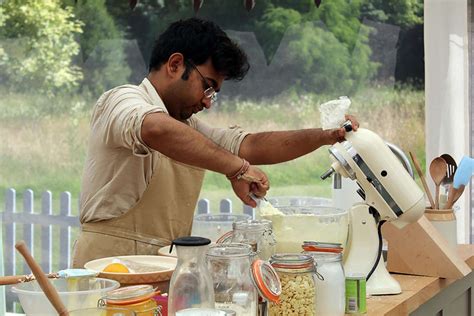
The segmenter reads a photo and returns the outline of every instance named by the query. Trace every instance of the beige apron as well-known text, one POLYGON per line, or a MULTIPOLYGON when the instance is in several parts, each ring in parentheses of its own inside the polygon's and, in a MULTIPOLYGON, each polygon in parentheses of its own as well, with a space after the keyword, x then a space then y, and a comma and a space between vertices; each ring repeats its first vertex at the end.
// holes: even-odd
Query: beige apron
POLYGON ((161 155, 158 162, 151 180, 137 204, 121 216, 113 219, 90 223, 82 223, 81 232, 75 245, 72 266, 76 268, 82 268, 86 262, 99 258, 124 255, 156 255, 159 248, 169 245, 174 238, 190 235, 195 206, 200 192, 204 175, 204 170, 177 162, 161 155))

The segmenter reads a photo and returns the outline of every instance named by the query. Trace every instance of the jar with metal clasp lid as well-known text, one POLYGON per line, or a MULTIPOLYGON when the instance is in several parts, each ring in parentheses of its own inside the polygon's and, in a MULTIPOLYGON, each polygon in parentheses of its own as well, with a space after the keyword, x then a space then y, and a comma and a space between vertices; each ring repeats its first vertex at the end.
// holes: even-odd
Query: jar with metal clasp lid
POLYGON ((241 243, 232 243, 228 244, 217 244, 210 247, 206 257, 213 282, 215 297, 215 304, 216 308, 234 312, 238 315, 257 316, 257 302, 258 294, 262 295, 265 299, 272 301, 277 302, 281 291, 278 275, 268 262, 258 259, 254 261, 254 254, 250 245, 241 243))
POLYGON ((272 224, 271 220, 261 219, 256 220, 246 220, 233 222, 233 230, 227 233, 218 239, 217 243, 240 243, 249 244, 252 248, 253 252, 262 260, 269 260, 275 251, 276 243, 275 237, 273 233, 272 224))
POLYGON ((304 254, 284 253, 286 254, 276 254, 272 256, 270 262, 273 267, 279 276, 282 290, 280 298, 280 304, 270 303, 268 309, 269 316, 303 315, 308 316, 316 315, 316 278, 321 276, 317 274, 313 258, 310 255, 304 254))
POLYGON ((316 314, 319 316, 345 316, 345 275, 342 263, 342 249, 341 244, 335 243, 313 242, 304 242, 303 247, 305 253, 311 255, 315 261, 318 272, 324 279, 316 279, 316 314))
MULTIPOLYGON (((157 294, 151 285, 137 285, 135 286, 130 286, 121 288, 108 292, 106 296, 99 300, 98 307, 119 308, 126 309, 134 312, 138 316, 161 316, 161 307, 152 298, 157 294)), ((108 312, 106 316, 109 316, 108 312)))

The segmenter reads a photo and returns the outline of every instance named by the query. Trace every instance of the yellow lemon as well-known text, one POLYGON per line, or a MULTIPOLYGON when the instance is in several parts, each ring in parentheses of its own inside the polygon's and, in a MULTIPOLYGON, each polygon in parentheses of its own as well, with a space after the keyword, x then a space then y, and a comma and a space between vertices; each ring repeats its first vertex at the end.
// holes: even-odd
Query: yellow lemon
POLYGON ((118 263, 112 263, 108 265, 103 269, 103 272, 122 273, 130 273, 130 270, 124 264, 118 263))

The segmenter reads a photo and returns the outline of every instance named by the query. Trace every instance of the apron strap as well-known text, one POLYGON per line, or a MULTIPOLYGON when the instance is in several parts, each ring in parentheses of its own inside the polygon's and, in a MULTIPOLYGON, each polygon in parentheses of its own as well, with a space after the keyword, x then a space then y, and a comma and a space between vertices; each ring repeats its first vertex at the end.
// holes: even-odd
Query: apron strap
POLYGON ((165 239, 143 233, 135 232, 121 228, 110 226, 104 225, 104 223, 99 222, 95 223, 82 223, 82 231, 96 233, 130 240, 134 240, 140 242, 160 247, 164 247, 170 245, 172 241, 165 239))

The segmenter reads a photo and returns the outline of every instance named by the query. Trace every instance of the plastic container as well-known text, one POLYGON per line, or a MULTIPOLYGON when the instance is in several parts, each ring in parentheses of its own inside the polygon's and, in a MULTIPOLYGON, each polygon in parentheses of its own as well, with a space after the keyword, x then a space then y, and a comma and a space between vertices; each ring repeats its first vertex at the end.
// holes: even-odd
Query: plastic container
POLYGON ((98 302, 102 307, 115 308, 120 308, 135 312, 136 316, 154 316, 161 315, 161 308, 153 298, 156 294, 154 288, 150 285, 138 285, 134 286, 130 286, 121 288, 108 292, 106 296, 98 302))
POLYGON ((344 249, 347 241, 349 226, 349 218, 347 210, 338 209, 332 206, 332 201, 329 199, 305 197, 280 197, 278 198, 268 198, 271 204, 285 215, 281 215, 261 216, 261 217, 272 221, 273 228, 273 232, 277 241, 276 249, 276 253, 297 253, 301 252, 301 246, 304 241, 313 240, 317 240, 322 242, 339 243, 344 249))
POLYGON ((316 270, 312 256, 305 254, 276 254, 270 259, 271 264, 276 271, 280 279, 282 291, 280 298, 280 304, 270 303, 268 309, 268 316, 274 316, 299 315, 312 316, 317 315, 315 310, 316 304, 316 287, 315 283, 316 275, 316 270))
POLYGON ((251 219, 251 216, 246 214, 214 214, 201 214, 194 217, 191 236, 198 236, 207 238, 211 240, 211 242, 215 242, 224 234, 232 230, 232 226, 233 222, 247 220, 251 219))
MULTIPOLYGON (((120 285, 117 281, 113 280, 98 278, 90 278, 87 277, 78 279, 61 279, 49 280, 57 290, 62 301, 68 310, 72 310, 97 307, 98 301, 105 296, 107 292, 118 288, 120 285)), ((33 281, 15 285, 12 288, 12 292, 18 295, 21 305, 26 315, 55 315, 56 311, 45 296, 42 290, 36 281, 33 281)))

